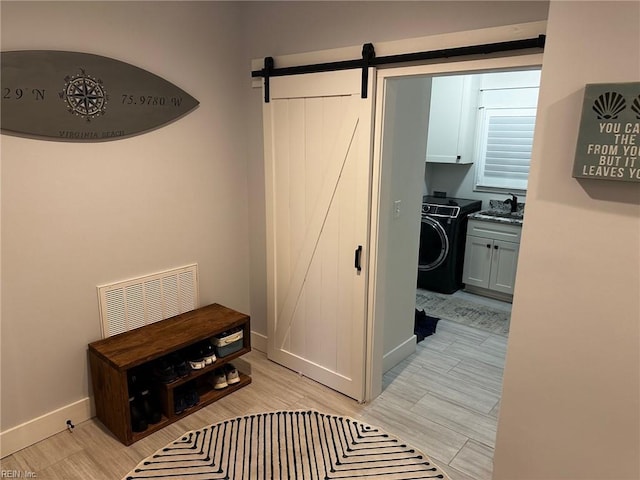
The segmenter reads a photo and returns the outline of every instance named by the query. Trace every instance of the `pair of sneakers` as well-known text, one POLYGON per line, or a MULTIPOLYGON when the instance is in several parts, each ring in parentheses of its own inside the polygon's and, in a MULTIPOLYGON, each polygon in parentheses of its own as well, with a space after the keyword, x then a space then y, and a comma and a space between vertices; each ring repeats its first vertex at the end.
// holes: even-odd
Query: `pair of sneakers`
POLYGON ((167 384, 173 382, 179 378, 187 376, 189 374, 190 370, 183 358, 177 353, 175 353, 164 357, 155 362, 153 369, 153 376, 159 381, 167 384))
POLYGON ((198 404, 200 400, 199 395, 195 387, 191 386, 186 386, 175 390, 174 395, 174 414, 179 415, 198 404))
POLYGON ((151 391, 147 382, 146 377, 144 372, 133 371, 128 374, 128 386, 130 415, 132 431, 137 432, 141 432, 147 429, 148 425, 158 423, 161 419, 161 414, 159 400, 151 391))
POLYGON ((225 364, 224 367, 216 369, 213 373, 210 381, 212 384, 214 389, 218 390, 223 389, 229 386, 240 382, 240 378, 238 370, 231 364, 225 364))
POLYGON ((188 359, 191 369, 196 370, 202 369, 214 363, 216 359, 214 348, 210 341, 202 341, 192 346, 189 350, 188 355, 188 359))

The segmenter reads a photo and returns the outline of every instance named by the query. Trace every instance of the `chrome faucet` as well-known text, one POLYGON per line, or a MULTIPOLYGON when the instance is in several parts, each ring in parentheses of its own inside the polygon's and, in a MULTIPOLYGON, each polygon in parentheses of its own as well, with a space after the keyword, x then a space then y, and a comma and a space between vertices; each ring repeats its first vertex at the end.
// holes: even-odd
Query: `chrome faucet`
POLYGON ((506 199, 503 203, 508 204, 510 204, 510 210, 512 213, 517 212, 518 208, 518 200, 517 196, 511 193, 508 194, 513 198, 506 199))

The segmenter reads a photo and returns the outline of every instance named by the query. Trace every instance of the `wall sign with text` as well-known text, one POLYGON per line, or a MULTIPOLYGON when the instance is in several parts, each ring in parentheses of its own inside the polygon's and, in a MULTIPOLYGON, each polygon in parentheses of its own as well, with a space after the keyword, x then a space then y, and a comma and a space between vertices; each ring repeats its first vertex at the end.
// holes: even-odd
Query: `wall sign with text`
POLYGON ((4 133, 33 137, 66 141, 89 142, 113 140, 138 134, 160 127, 181 117, 197 107, 199 102, 177 86, 152 73, 124 62, 97 55, 75 52, 34 50, 4 52, 0 53, 2 88, 0 127, 4 133))
POLYGON ((640 182, 640 81, 630 83, 588 84, 585 88, 583 107, 573 172, 573 177, 634 182, 640 182))

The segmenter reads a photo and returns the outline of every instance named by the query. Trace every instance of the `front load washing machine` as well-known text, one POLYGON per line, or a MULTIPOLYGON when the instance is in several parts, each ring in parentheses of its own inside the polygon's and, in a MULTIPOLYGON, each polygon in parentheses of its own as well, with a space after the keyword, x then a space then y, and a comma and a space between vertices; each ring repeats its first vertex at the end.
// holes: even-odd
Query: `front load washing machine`
POLYGON ((481 209, 481 201, 448 197, 424 196, 423 200, 417 287, 441 293, 453 293, 462 287, 462 274, 468 215, 481 209))

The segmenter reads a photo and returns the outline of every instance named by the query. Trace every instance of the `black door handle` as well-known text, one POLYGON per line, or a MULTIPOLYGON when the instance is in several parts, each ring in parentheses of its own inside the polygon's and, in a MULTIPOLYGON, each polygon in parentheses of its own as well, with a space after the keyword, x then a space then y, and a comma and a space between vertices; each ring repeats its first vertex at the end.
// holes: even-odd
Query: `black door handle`
POLYGON ((356 271, 361 272, 362 268, 361 267, 361 261, 362 247, 360 244, 355 251, 354 267, 358 270, 356 271))

